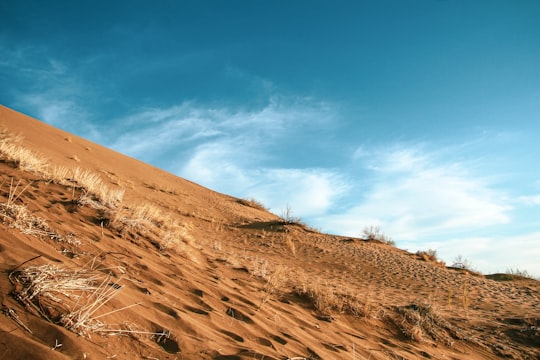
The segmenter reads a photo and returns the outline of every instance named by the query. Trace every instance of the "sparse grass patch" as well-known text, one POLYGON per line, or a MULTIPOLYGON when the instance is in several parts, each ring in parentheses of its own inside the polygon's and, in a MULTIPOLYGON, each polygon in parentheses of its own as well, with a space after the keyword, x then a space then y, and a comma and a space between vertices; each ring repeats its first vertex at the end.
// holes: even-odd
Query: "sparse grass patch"
POLYGON ((116 327, 115 329, 99 320, 108 315, 126 309, 126 308, 117 309, 104 314, 100 309, 120 291, 121 287, 117 282, 111 282, 111 277, 102 273, 92 271, 85 269, 73 270, 49 264, 39 266, 32 266, 10 274, 10 279, 16 287, 14 292, 16 299, 28 308, 33 309, 41 316, 49 321, 63 326, 69 330, 83 336, 90 336, 90 333, 110 333, 116 331, 120 333, 124 330, 116 327))
POLYGON ((515 269, 509 268, 511 269, 507 269, 506 274, 511 275, 516 278, 520 279, 534 279, 534 277, 526 270, 522 270, 517 268, 515 269))
POLYGON ((440 266, 445 267, 446 265, 444 261, 440 261, 437 256, 437 251, 433 249, 429 249, 426 251, 417 251, 415 255, 419 259, 428 262, 433 263, 440 266))
POLYGON ((151 204, 144 204, 133 207, 125 207, 117 210, 112 214, 111 221, 111 226, 117 230, 129 229, 144 230, 142 229, 161 228, 164 224, 165 216, 158 207, 151 204))
MULTIPOLYGON (((88 204, 92 201, 99 202, 104 206, 113 208, 117 206, 122 200, 124 193, 124 189, 112 189, 104 184, 101 178, 97 173, 77 167, 71 168, 67 168, 59 166, 52 166, 46 158, 20 145, 21 137, 10 134, 6 129, 0 130, 0 158, 20 169, 38 174, 44 179, 52 181, 56 183, 68 186, 77 187, 85 190, 85 199, 82 201, 88 204)), ((78 161, 77 156, 72 156, 71 158, 78 161)))
POLYGON ((267 278, 266 276, 266 281, 263 289, 263 293, 261 297, 261 301, 258 307, 259 311, 265 303, 270 299, 271 295, 275 293, 285 283, 286 279, 286 269, 282 266, 278 266, 267 278))
POLYGON ((409 305, 397 307, 398 318, 395 321, 401 331, 407 338, 420 342, 425 342, 428 338, 438 342, 442 342, 447 346, 452 346, 455 339, 463 339, 464 337, 457 328, 446 320, 434 310, 431 304, 413 303, 409 305))
POLYGON ((371 305, 368 297, 363 299, 357 294, 353 294, 347 291, 340 290, 328 282, 324 282, 318 280, 313 282, 301 284, 294 287, 294 293, 299 296, 309 299, 313 305, 314 309, 318 311, 322 316, 329 317, 334 313, 342 313, 352 315, 358 317, 369 317, 371 314, 371 305))
POLYGON ((502 273, 492 274, 486 275, 486 278, 491 279, 497 281, 505 281, 526 280, 530 279, 535 280, 540 280, 540 279, 536 278, 525 270, 515 269, 507 269, 506 273, 502 273))
POLYGON ((0 204, 0 215, 2 222, 24 234, 35 236, 41 239, 45 238, 49 238, 57 242, 66 244, 72 246, 79 246, 81 242, 70 234, 66 235, 62 235, 49 226, 45 219, 39 217, 31 213, 25 205, 20 204, 16 204, 31 183, 23 187, 20 180, 15 184, 11 177, 9 193, 6 202, 0 204))
POLYGON ((42 173, 46 171, 48 164, 45 158, 25 148, 18 144, 12 143, 5 141, 0 141, 0 156, 9 163, 13 164, 14 167, 27 171, 38 173, 42 173))
POLYGON ((242 205, 265 211, 268 210, 264 205, 263 203, 253 198, 249 198, 247 199, 239 199, 237 202, 242 205))

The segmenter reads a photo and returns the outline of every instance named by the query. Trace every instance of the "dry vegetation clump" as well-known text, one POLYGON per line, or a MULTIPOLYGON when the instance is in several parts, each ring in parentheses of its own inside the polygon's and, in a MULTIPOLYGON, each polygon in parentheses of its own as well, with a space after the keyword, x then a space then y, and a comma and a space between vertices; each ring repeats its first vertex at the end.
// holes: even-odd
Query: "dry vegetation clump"
POLYGON ((189 259, 195 262, 201 261, 194 250, 196 246, 195 241, 190 234, 190 227, 185 224, 181 224, 172 219, 157 206, 150 204, 139 205, 141 206, 129 207, 125 207, 104 213, 108 218, 108 226, 119 233, 123 235, 127 233, 137 234, 146 238, 161 251, 173 251, 179 254, 183 254, 189 259))
POLYGON ((284 224, 289 225, 297 225, 303 227, 308 227, 300 217, 293 216, 293 212, 290 206, 288 204, 285 209, 280 216, 281 219, 284 224))
POLYGON ((371 304, 369 300, 369 296, 362 297, 358 294, 354 294, 347 291, 340 291, 330 283, 319 280, 309 284, 305 283, 299 286, 294 286, 294 293, 299 296, 306 298, 310 301, 316 311, 325 317, 331 318, 331 315, 335 313, 352 315, 356 317, 367 317, 371 316, 371 304))
POLYGON ((499 273, 486 275, 485 277, 492 280, 499 281, 509 281, 530 280, 535 280, 540 281, 540 278, 536 278, 532 275, 526 270, 516 269, 507 269, 506 273, 499 273))
MULTIPOLYGON (((9 193, 6 202, 0 204, 0 215, 2 222, 13 228, 18 229, 21 233, 43 238, 49 238, 55 241, 74 246, 80 245, 80 241, 75 238, 70 234, 66 235, 62 235, 48 225, 45 220, 31 213, 25 205, 17 204, 21 196, 30 184, 28 184, 20 190, 21 184, 20 179, 15 185, 12 177, 11 179, 9 193)), ((4 185, 5 180, 0 186, 4 185)))
POLYGON ((272 295, 276 292, 285 284, 286 280, 287 269, 283 266, 278 266, 270 275, 266 277, 266 281, 263 290, 263 294, 261 297, 261 301, 259 307, 258 305, 258 310, 261 309, 264 304, 269 300, 272 295))
POLYGON ((78 201, 82 206, 87 205, 97 209, 104 208, 114 209, 119 206, 122 202, 125 190, 124 188, 115 189, 111 188, 103 183, 100 175, 94 172, 77 167, 72 168, 58 167, 53 167, 47 174, 50 180, 56 183, 80 189, 82 193, 78 201))
POLYGON ((0 155, 3 160, 11 164, 15 167, 23 170, 38 173, 42 173, 47 168, 48 164, 47 160, 43 157, 27 149, 16 143, 10 141, 19 141, 15 138, 0 138, 0 155))
POLYGON ((3 128, 0 132, 0 158, 17 168, 38 174, 44 179, 50 181, 60 184, 79 188, 84 191, 81 201, 84 204, 91 204, 95 206, 97 202, 106 207, 114 208, 121 202, 124 194, 125 189, 112 189, 104 184, 100 176, 96 173, 78 167, 70 168, 59 166, 52 166, 46 158, 20 145, 21 137, 10 133, 3 128))
POLYGON ((89 336, 91 332, 106 333, 115 330, 122 333, 123 329, 114 329, 99 320, 109 314, 125 309, 119 309, 106 313, 98 311, 117 294, 122 287, 116 282, 112 283, 110 276, 85 269, 73 270, 49 264, 40 266, 31 266, 22 270, 11 273, 9 277, 16 288, 13 292, 15 298, 28 308, 36 311, 40 316, 53 323, 59 324, 80 335, 89 336))
POLYGON ((266 211, 268 210, 265 205, 261 202, 253 198, 249 198, 247 199, 239 199, 237 202, 242 205, 254 208, 260 210, 266 211))
POLYGON ((507 269, 506 274, 509 275, 515 279, 535 279, 527 270, 523 270, 519 269, 515 268, 517 269, 507 269))
POLYGON ((161 210, 158 207, 151 204, 144 204, 139 206, 129 207, 124 207, 113 212, 110 221, 111 227, 119 231, 128 230, 147 230, 155 228, 163 228, 165 221, 165 217, 161 210))
POLYGON ((446 266, 445 262, 438 259, 436 250, 430 249, 426 250, 428 251, 417 251, 415 255, 419 259, 426 262, 432 263, 439 266, 444 267, 446 266))
POLYGON ((363 240, 377 242, 389 245, 394 246, 396 245, 394 240, 390 237, 384 234, 381 230, 379 226, 366 226, 363 230, 362 236, 363 240))
POLYGON ((434 310, 431 304, 412 303, 406 306, 397 307, 398 318, 395 321, 401 331, 406 337, 419 342, 425 341, 429 338, 437 342, 442 342, 447 346, 452 346, 455 339, 463 339, 464 337, 457 328, 446 320, 434 310))

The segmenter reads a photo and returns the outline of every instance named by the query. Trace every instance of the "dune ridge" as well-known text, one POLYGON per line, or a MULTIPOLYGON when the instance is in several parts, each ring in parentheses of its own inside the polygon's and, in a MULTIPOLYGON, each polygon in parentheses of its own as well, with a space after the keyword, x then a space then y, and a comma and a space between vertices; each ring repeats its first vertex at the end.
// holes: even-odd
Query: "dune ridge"
POLYGON ((284 219, 268 212, 257 202, 221 194, 6 108, 0 105, 0 297, 4 317, 0 324, 0 358, 13 359, 446 359, 540 359, 540 286, 537 280, 514 277, 502 282, 462 269, 451 269, 425 255, 409 253, 380 241, 319 233, 295 219, 284 219))

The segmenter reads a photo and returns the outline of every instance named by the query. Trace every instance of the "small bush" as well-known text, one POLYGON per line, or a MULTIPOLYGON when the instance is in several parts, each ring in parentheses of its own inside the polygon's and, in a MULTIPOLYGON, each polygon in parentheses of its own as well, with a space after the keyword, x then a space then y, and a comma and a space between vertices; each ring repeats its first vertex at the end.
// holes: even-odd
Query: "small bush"
POLYGON ((238 202, 239 204, 250 207, 260 210, 266 211, 268 210, 264 205, 263 203, 253 198, 249 198, 247 199, 239 199, 238 202))
POLYGON ((437 342, 442 341, 448 346, 452 346, 454 342, 453 339, 463 339, 461 332, 436 312, 430 304, 413 303, 406 306, 397 307, 397 312, 399 316, 396 322, 404 335, 412 340, 419 342, 427 341, 428 337, 437 342))
POLYGON ((362 235, 364 240, 367 241, 371 241, 380 242, 385 244, 394 246, 396 245, 394 240, 390 237, 384 234, 381 230, 379 226, 367 226, 363 229, 363 233, 362 235))
POLYGON ((306 225, 302 220, 300 217, 293 216, 293 213, 291 208, 288 204, 285 209, 282 213, 280 217, 283 222, 283 223, 291 225, 293 224, 303 226, 301 227, 306 227, 306 225))
POLYGON ((10 278, 16 286, 14 293, 19 301, 28 308, 35 309, 44 318, 49 321, 63 326, 67 329, 80 335, 89 337, 91 332, 100 333, 124 333, 123 329, 103 323, 100 319, 107 315, 124 309, 118 309, 105 314, 99 309, 114 297, 122 287, 117 282, 113 283, 110 276, 97 272, 85 269, 73 270, 49 264, 40 266, 32 266, 20 271, 10 274, 10 278))
POLYGON ((437 251, 433 249, 429 249, 426 251, 417 251, 416 256, 421 260, 443 266, 447 265, 445 263, 445 262, 439 260, 437 256, 437 251))
POLYGON ((462 255, 458 255, 454 260, 452 265, 450 266, 454 268, 469 270, 470 271, 476 271, 473 264, 467 259, 462 257, 462 255))
POLYGON ((299 296, 305 297, 310 300, 315 310, 325 317, 331 317, 332 313, 342 313, 352 315, 358 317, 365 317, 370 315, 370 307, 369 298, 361 299, 357 294, 353 294, 341 292, 327 282, 324 283, 319 280, 311 283, 305 283, 294 287, 294 293, 299 296))
POLYGON ((0 203, 0 220, 9 226, 18 230, 24 234, 35 236, 41 239, 45 238, 49 238, 57 242, 62 242, 71 245, 76 246, 80 245, 80 241, 76 239, 71 235, 62 235, 49 226, 46 220, 35 215, 24 205, 20 204, 16 204, 28 187, 30 183, 20 190, 18 188, 22 185, 20 179, 15 185, 12 177, 10 184, 9 194, 5 203, 0 203))

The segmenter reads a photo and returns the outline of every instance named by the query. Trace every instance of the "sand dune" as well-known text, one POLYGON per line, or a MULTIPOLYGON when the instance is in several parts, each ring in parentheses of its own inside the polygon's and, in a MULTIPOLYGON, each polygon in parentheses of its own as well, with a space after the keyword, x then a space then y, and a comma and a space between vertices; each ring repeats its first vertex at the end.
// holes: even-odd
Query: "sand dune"
POLYGON ((540 359, 540 286, 537 280, 516 278, 499 281, 464 270, 452 269, 383 243, 320 233, 300 223, 285 221, 253 202, 221 194, 50 126, 4 107, 0 107, 0 297, 3 315, 0 325, 0 359, 443 359, 540 359))

